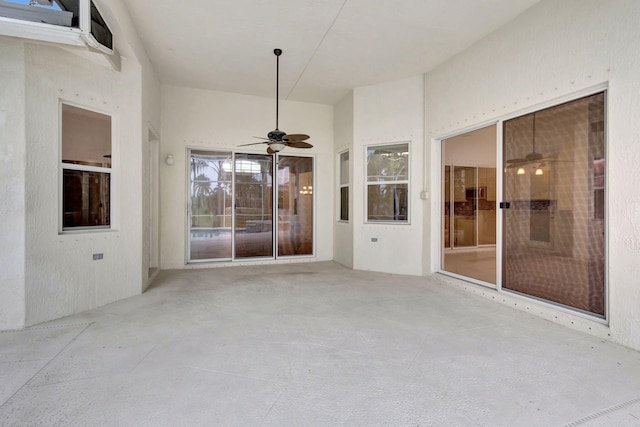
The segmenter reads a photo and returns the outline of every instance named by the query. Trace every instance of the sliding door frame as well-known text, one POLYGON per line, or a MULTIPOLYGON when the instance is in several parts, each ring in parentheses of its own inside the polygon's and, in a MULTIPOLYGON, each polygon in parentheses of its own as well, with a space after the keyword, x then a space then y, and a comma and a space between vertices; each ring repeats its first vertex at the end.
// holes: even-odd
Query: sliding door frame
POLYGON ((432 178, 436 178, 436 185, 432 187, 437 189, 433 204, 431 235, 438 236, 433 247, 432 263, 435 272, 488 288, 495 289, 498 294, 503 293, 507 294, 526 303, 532 303, 601 324, 608 325, 610 317, 610 297, 609 250, 610 246, 609 217, 610 195, 609 186, 610 168, 608 163, 605 167, 604 234, 604 284, 605 312, 604 317, 538 298, 511 291, 502 287, 504 224, 503 209, 496 208, 496 283, 495 287, 472 278, 448 272, 443 270, 443 208, 444 198, 443 187, 444 183, 442 178, 444 171, 442 157, 442 146, 444 140, 496 124, 496 203, 504 202, 503 133, 503 125, 505 121, 599 93, 604 91, 605 101, 605 107, 604 116, 605 120, 604 147, 605 159, 609 159, 610 148, 608 130, 610 121, 608 108, 610 92, 608 84, 604 83, 556 98, 519 110, 504 115, 495 120, 484 122, 477 125, 433 138, 434 148, 431 153, 435 156, 431 159, 432 178))
POLYGON ((279 231, 278 210, 279 191, 278 170, 278 165, 281 155, 277 153, 273 155, 272 170, 272 237, 271 241, 272 247, 272 256, 260 257, 236 257, 236 240, 235 236, 236 216, 236 177, 235 168, 237 154, 264 154, 253 151, 242 151, 204 147, 186 147, 185 154, 186 163, 185 174, 186 213, 184 225, 184 232, 186 237, 184 246, 185 264, 224 263, 265 262, 303 258, 312 258, 316 256, 317 234, 317 197, 316 184, 317 180, 316 159, 315 154, 289 153, 282 153, 282 157, 289 157, 310 158, 312 163, 312 184, 313 190, 311 194, 312 200, 312 247, 311 254, 278 255, 278 235, 279 231), (192 211, 191 200, 191 157, 193 151, 223 152, 229 154, 233 171, 231 181, 232 185, 231 196, 232 203, 231 210, 231 256, 227 258, 191 259, 191 215, 192 211))
MULTIPOLYGON (((501 246, 499 242, 502 236, 499 224, 502 220, 501 210, 496 208, 496 285, 470 277, 444 270, 444 261, 445 251, 443 239, 444 222, 443 224, 444 186, 443 176, 445 169, 442 157, 443 153, 443 144, 445 140, 496 125, 496 143, 498 148, 502 142, 501 121, 496 121, 490 121, 449 134, 434 139, 435 145, 435 157, 432 161, 432 168, 438 183, 438 191, 434 198, 436 209, 432 215, 434 225, 432 229, 432 235, 438 235, 437 244, 434 251, 435 265, 435 272, 491 289, 499 290, 501 281, 501 246)), ((502 169, 496 166, 496 199, 500 198, 502 189, 501 174, 497 172, 502 169)), ((496 149, 496 165, 501 165, 502 154, 500 149, 496 149)), ((476 186, 477 184, 477 169, 476 171, 476 186)), ((477 223, 476 225, 476 240, 477 238, 477 223)), ((475 246, 476 250, 481 246, 475 246)), ((450 198, 455 196, 451 193, 450 198)), ((465 166, 459 164, 456 166, 465 166)))

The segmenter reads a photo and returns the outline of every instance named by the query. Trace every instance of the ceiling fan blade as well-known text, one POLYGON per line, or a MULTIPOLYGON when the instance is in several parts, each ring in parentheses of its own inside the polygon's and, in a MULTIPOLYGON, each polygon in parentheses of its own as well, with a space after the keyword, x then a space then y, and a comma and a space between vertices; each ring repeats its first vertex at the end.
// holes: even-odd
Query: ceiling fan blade
POLYGON ((511 159, 506 161, 507 163, 511 164, 515 164, 526 163, 530 161, 525 158, 517 158, 515 159, 511 159))
POLYGON ((532 152, 528 154, 525 156, 528 161, 537 161, 541 160, 544 156, 540 153, 533 151, 532 152))
POLYGON ((288 134, 282 138, 285 140, 288 141, 303 141, 310 138, 310 136, 305 134, 288 134))
POLYGON ((277 153, 270 147, 267 148, 267 153, 272 155, 273 154, 277 153))
POLYGON ((306 142, 300 141, 285 141, 285 144, 288 146, 295 148, 311 148, 314 146, 311 144, 306 142))
POLYGON ((239 146, 247 146, 256 145, 267 144, 270 142, 268 141, 263 141, 265 142, 260 142, 244 144, 238 145, 239 146))
POLYGON ((253 138, 262 139, 268 141, 269 139, 270 138, 255 136, 253 136, 253 138))

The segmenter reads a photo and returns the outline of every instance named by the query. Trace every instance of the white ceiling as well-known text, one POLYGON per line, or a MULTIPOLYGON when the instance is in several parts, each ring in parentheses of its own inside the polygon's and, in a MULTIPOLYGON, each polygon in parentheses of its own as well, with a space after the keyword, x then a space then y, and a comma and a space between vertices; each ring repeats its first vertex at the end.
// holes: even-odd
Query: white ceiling
POLYGON ((162 83, 269 97, 275 96, 275 64, 274 47, 284 50, 280 60, 280 98, 290 100, 334 104, 348 94, 353 88, 418 75, 433 68, 517 16, 539 0, 183 0, 178 2, 163 0, 137 0, 126 2, 133 21, 162 83))

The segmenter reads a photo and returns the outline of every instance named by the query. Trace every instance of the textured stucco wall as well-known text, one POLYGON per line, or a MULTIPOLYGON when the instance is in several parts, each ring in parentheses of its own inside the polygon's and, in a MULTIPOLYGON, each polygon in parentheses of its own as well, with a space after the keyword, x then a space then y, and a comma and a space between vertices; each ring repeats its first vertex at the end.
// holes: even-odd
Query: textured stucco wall
MULTIPOLYGON (((107 21, 113 33, 117 35, 116 42, 120 42, 117 47, 126 61, 135 61, 140 65, 142 82, 142 96, 129 107, 142 110, 141 124, 139 133, 142 143, 139 148, 142 161, 140 166, 142 179, 141 211, 142 231, 142 250, 141 291, 148 287, 148 270, 150 266, 151 253, 155 254, 159 250, 157 241, 154 241, 155 248, 151 248, 150 235, 150 228, 157 222, 157 218, 151 219, 158 213, 153 211, 152 202, 150 197, 151 162, 150 134, 156 139, 160 138, 160 82, 150 61, 129 15, 125 2, 120 0, 95 0, 103 16, 107 21)), ((152 144, 158 144, 157 139, 152 144)), ((157 262, 153 265, 157 268, 157 262)), ((157 171, 158 164, 155 165, 157 171)))
MULTIPOLYGON (((176 161, 172 167, 162 163, 160 168, 161 182, 161 266, 163 268, 185 268, 187 193, 188 147, 231 150, 238 149, 238 145, 258 141, 252 136, 263 136, 275 128, 275 106, 274 99, 195 89, 162 86, 162 122, 161 159, 172 153, 176 161)), ((308 133, 314 146, 310 149, 286 149, 285 154, 315 155, 315 185, 314 190, 316 213, 316 257, 296 260, 331 260, 333 255, 334 191, 333 106, 280 100, 279 128, 289 133, 308 133)), ((240 149, 265 154, 264 146, 249 146, 240 149)), ((226 263, 189 264, 192 267, 222 266, 226 263)), ((264 261, 242 261, 234 264, 260 263, 264 261)), ((293 262, 297 259, 288 259, 281 262, 293 262)))
POLYGON ((24 45, 18 41, 0 38, 0 201, 0 275, 0 329, 16 329, 23 326, 25 318, 24 288, 25 280, 25 194, 24 189, 26 145, 24 121, 25 101, 24 45))
MULTIPOLYGON (((454 133, 528 110, 544 107, 574 96, 597 86, 608 86, 608 142, 607 165, 608 199, 608 261, 610 329, 575 316, 505 297, 505 302, 518 306, 554 321, 605 337, 640 350, 640 288, 637 284, 640 254, 640 196, 636 188, 640 177, 637 166, 640 159, 640 123, 637 119, 640 115, 640 32, 637 25, 640 20, 640 2, 633 0, 600 1, 596 0, 546 0, 537 4, 514 20, 446 63, 426 75, 426 129, 429 146, 427 162, 433 172, 437 161, 436 140, 454 133)), ((434 268, 434 254, 439 241, 434 221, 426 228, 424 263, 434 268)), ((438 191, 439 179, 432 171, 428 176, 432 194, 438 191)), ((437 216, 439 207, 432 201, 431 216, 437 216)))
POLYGON ((4 200, 0 230, 0 260, 2 267, 0 293, 0 329, 19 328, 92 308, 139 293, 146 286, 147 274, 144 260, 148 258, 149 248, 142 245, 142 231, 148 221, 149 211, 143 213, 144 195, 149 185, 141 180, 149 161, 144 156, 150 128, 160 128, 159 83, 122 2, 96 0, 115 37, 116 48, 123 54, 122 72, 115 71, 97 54, 72 48, 62 48, 4 37, 0 37, 0 82, 0 161, 3 165, 0 180, 4 200), (59 215, 60 203, 59 182, 61 173, 59 163, 60 101, 66 102, 114 116, 113 150, 114 170, 112 177, 113 199, 112 231, 60 233, 59 215), (105 254, 103 261, 92 261, 91 255, 98 252, 105 254))
POLYGON ((334 219, 336 221, 334 231, 334 238, 333 259, 338 262, 348 267, 353 268, 353 186, 351 182, 350 187, 349 206, 350 218, 348 222, 338 221, 340 210, 340 192, 338 188, 340 183, 340 165, 339 160, 340 154, 348 150, 350 158, 349 165, 349 174, 353 182, 353 163, 352 159, 353 143, 353 91, 350 94, 334 106, 334 132, 335 160, 336 169, 335 176, 334 219))
POLYGON ((357 269, 401 274, 422 275, 422 235, 424 203, 419 194, 423 190, 424 120, 424 88, 422 75, 398 81, 354 89, 354 138, 352 154, 353 170, 353 213, 354 243, 353 266, 357 269), (365 149, 367 145, 392 143, 410 141, 410 224, 364 223, 366 217, 365 196, 366 162, 365 149), (372 242, 370 238, 378 238, 377 242, 372 242))
POLYGON ((26 44, 26 136, 27 140, 26 197, 26 323, 30 325, 103 305, 141 292, 141 221, 141 115, 140 111, 141 87, 140 69, 135 61, 124 61, 121 73, 55 47, 26 44), (112 145, 113 162, 112 187, 112 229, 108 231, 61 233, 59 221, 60 202, 59 197, 59 139, 60 131, 59 106, 61 101, 72 103, 85 108, 111 115, 114 126, 112 145), (104 253, 104 260, 92 261, 92 253, 104 253))
POLYGON ((142 207, 141 211, 142 217, 142 291, 149 286, 148 275, 149 267, 159 267, 159 241, 157 237, 159 233, 159 206, 158 202, 159 194, 158 182, 159 178, 158 171, 161 165, 162 159, 153 157, 159 151, 160 130, 160 83, 151 66, 142 68, 142 124, 141 135, 142 143, 141 147, 142 207), (155 192, 156 200, 152 200, 151 195, 153 186, 152 181, 154 179, 156 188, 155 192), (153 239, 150 233, 155 233, 153 239), (157 147, 152 147, 153 143, 157 147))

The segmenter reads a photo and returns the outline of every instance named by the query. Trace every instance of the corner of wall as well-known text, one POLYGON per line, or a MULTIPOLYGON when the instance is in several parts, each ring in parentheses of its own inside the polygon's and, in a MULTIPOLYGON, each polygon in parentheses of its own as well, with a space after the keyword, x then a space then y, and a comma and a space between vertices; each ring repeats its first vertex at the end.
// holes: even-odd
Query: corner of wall
POLYGON ((0 266, 0 330, 16 329, 23 328, 25 321, 25 237, 26 223, 25 190, 26 135, 25 122, 25 48, 23 42, 0 36, 0 112, 0 196, 2 200, 0 210, 0 266))

